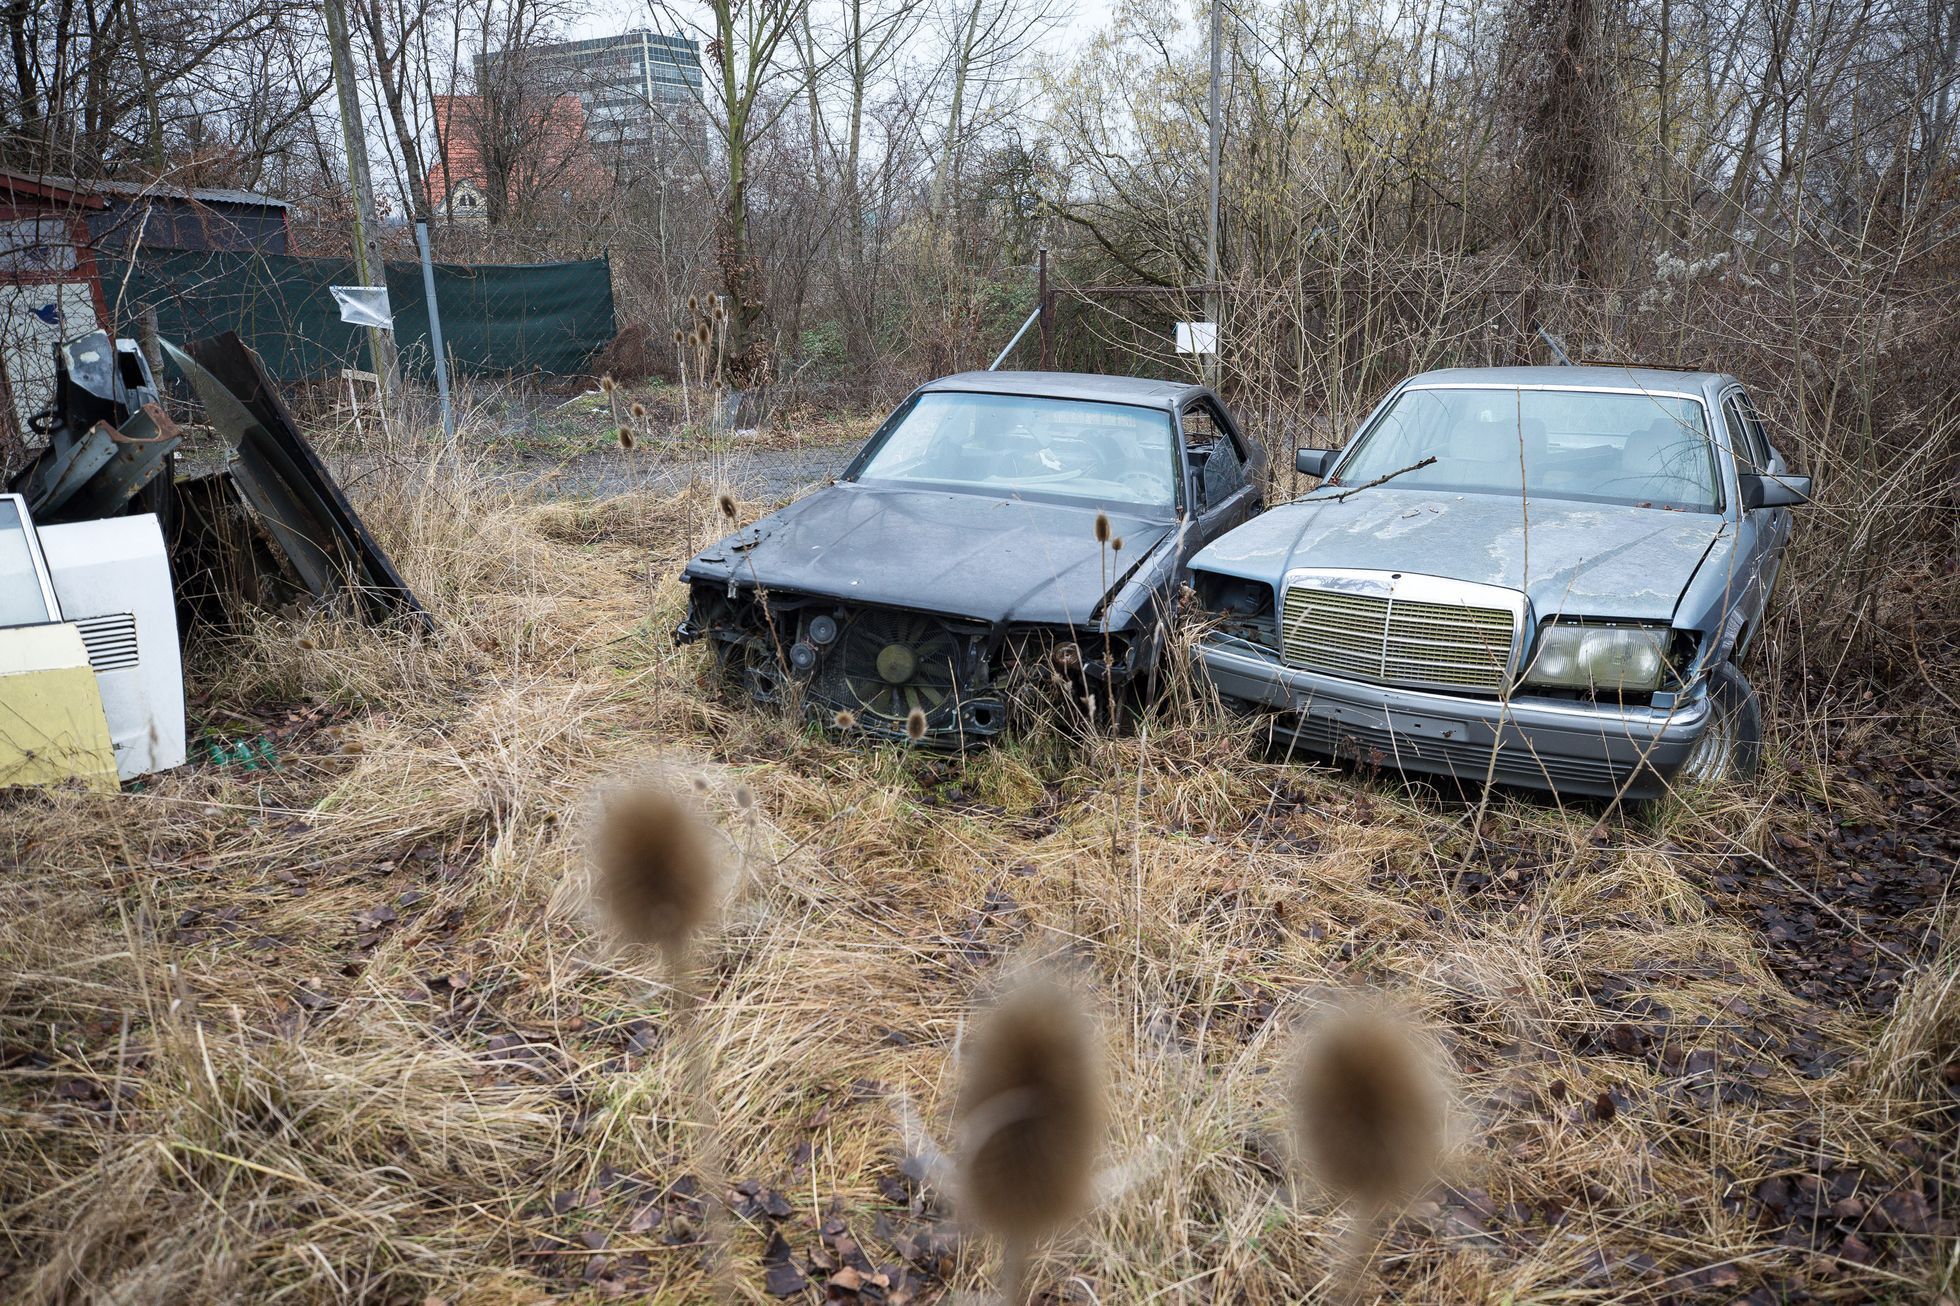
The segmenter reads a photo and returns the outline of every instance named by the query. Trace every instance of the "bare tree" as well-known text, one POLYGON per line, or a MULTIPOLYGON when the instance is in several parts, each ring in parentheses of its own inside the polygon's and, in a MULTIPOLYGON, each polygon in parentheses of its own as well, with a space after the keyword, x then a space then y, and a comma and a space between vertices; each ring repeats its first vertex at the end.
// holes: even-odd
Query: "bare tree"
MULTIPOLYGON (((805 6, 798 0, 711 0, 705 52, 708 64, 703 101, 717 138, 720 194, 716 223, 717 262, 726 311, 725 357, 728 376, 738 390, 767 384, 772 374, 772 342, 766 329, 768 310, 763 267, 753 246, 751 227, 751 159, 759 143, 793 105, 794 95, 783 93, 782 79, 798 72, 789 59, 805 6)), ((686 24, 663 0, 655 0, 655 12, 677 30, 686 24)))
POLYGON ((306 121, 329 83, 316 12, 305 0, 221 0, 195 7, 168 0, 58 0, 46 5, 11 0, 0 17, 6 23, 12 78, 0 83, 0 162, 30 171, 92 175, 139 170, 153 176, 195 160, 206 175, 233 180, 259 177, 306 134, 306 121))

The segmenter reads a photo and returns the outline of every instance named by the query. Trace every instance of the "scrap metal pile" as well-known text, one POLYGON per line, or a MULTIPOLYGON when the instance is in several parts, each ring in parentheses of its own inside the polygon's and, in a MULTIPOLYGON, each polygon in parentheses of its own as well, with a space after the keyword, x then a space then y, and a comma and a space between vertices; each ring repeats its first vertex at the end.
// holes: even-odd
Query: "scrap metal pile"
POLYGON ((353 510, 295 421, 257 357, 232 333, 165 352, 188 383, 204 422, 225 447, 222 467, 180 476, 177 469, 188 431, 168 414, 154 373, 135 343, 95 332, 57 349, 54 402, 30 424, 43 443, 0 493, 0 710, 0 786, 74 781, 100 788, 182 764, 187 759, 179 630, 227 619, 239 601, 272 608, 315 603, 373 623, 397 621, 431 631, 434 625, 353 510))
POLYGON ((164 341, 162 349, 190 386, 210 428, 228 445, 229 461, 219 470, 178 477, 174 469, 185 434, 165 412, 152 370, 135 343, 94 332, 58 350, 55 403, 33 423, 47 443, 10 484, 42 526, 150 511, 158 516, 169 544, 179 600, 191 615, 213 616, 215 598, 228 594, 270 607, 304 592, 327 604, 346 603, 371 622, 404 617, 427 626, 427 615, 368 532, 307 440, 256 355, 230 332, 182 348, 164 341))

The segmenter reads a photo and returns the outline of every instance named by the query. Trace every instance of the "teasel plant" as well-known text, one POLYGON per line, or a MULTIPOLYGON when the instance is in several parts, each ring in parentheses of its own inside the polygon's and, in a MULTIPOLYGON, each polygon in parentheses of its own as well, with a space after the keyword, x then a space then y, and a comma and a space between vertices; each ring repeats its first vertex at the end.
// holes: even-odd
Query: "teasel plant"
POLYGON ((1446 1055, 1439 1045, 1379 998, 1339 1003, 1310 1020, 1303 1031, 1291 1083, 1292 1126, 1299 1159, 1306 1173, 1343 1209, 1347 1222, 1333 1268, 1333 1301, 1352 1304, 1364 1300, 1380 1239, 1401 1208, 1435 1181, 1443 1163, 1449 1131, 1451 1087, 1446 1055))
MULTIPOLYGON (((711 1058, 701 1020, 702 986, 697 967, 703 940, 711 934, 728 894, 728 881, 718 849, 719 835, 706 823, 694 801, 657 783, 643 782, 616 792, 604 803, 591 849, 594 897, 618 941, 630 951, 655 957, 662 965, 671 997, 672 1029, 682 1063, 685 1110, 696 1136, 698 1165, 706 1199, 705 1257, 723 1300, 732 1289, 727 1214, 721 1198, 727 1188, 726 1149, 711 1088, 711 1058)), ((739 807, 753 813, 753 794, 739 807)), ((697 791, 706 787, 697 777, 697 791)))
POLYGON ((727 336, 727 313, 720 296, 691 294, 686 303, 687 326, 674 328, 673 339, 676 350, 677 368, 683 392, 684 420, 688 426, 693 427, 692 394, 698 388, 708 406, 703 422, 713 425, 720 411, 727 336))
POLYGON ((1087 1213, 1096 1202, 1105 1110, 1102 1060, 1095 1026, 1073 997, 1058 984, 1037 980, 1010 991, 978 1024, 962 1048, 954 1121, 957 1159, 952 1172, 957 1210, 1002 1244, 1002 1261, 997 1282, 1001 1301, 1013 1306, 1026 1302, 1031 1258, 1038 1247, 1087 1213))
MULTIPOLYGON (((1109 578, 1115 571, 1115 556, 1123 550, 1123 538, 1110 526, 1108 512, 1097 512, 1096 517, 1096 538, 1103 596, 1109 595, 1109 578)), ((1115 726, 1115 672, 1109 663, 1109 606, 1102 604, 1103 612, 1103 705, 1109 726, 1115 726)), ((1084 701, 1090 720, 1090 729, 1096 727, 1096 694, 1088 689, 1088 677, 1084 677, 1084 692, 1089 695, 1084 701)))
POLYGON ((624 423, 620 411, 620 388, 614 377, 609 373, 602 376, 599 383, 599 388, 607 403, 614 427, 621 427, 624 423))
POLYGON ((1024 1306, 1035 1250, 1092 1211, 1117 1199, 1162 1169, 1168 1153, 1162 1141, 1152 1136, 1134 1153, 1099 1169, 1106 1118, 1107 1091, 1100 1031, 1072 989, 1053 979, 1044 962, 1035 961, 1003 986, 1001 997, 955 1043, 954 1148, 943 1150, 902 1089, 891 1097, 906 1156, 921 1168, 926 1182, 950 1197, 961 1220, 1001 1242, 1003 1257, 996 1283, 1002 1301, 1024 1306))

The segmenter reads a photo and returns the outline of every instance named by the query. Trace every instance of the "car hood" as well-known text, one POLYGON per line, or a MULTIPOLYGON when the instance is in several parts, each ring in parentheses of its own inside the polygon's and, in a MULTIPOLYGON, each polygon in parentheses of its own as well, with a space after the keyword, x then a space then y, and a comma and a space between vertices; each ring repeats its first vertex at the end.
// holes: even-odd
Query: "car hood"
POLYGON ((987 621, 1073 624, 1091 621, 1105 596, 1171 536, 1176 524, 1103 509, 1124 548, 1111 554, 1095 540, 1096 505, 1065 505, 969 494, 841 483, 823 489, 730 535, 697 555, 682 573, 689 580, 722 581, 834 597, 847 602, 912 608, 987 621))
POLYGON ((1670 619, 1687 584, 1726 527, 1721 517, 1636 507, 1480 494, 1398 490, 1379 486, 1343 500, 1310 498, 1274 509, 1226 535, 1198 555, 1193 567, 1276 583, 1291 568, 1369 569, 1438 576, 1525 591, 1539 620, 1556 613, 1660 622, 1670 619))

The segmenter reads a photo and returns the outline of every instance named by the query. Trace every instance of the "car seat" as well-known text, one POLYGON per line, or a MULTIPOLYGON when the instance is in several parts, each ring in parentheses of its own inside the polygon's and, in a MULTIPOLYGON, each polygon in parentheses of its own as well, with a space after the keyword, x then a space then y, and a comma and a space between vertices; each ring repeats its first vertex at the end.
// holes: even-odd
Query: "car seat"
POLYGON ((1709 500, 1708 490, 1691 459, 1706 459, 1704 440, 1680 423, 1663 418, 1627 435, 1620 452, 1618 477, 1608 486, 1615 497, 1637 502, 1701 504, 1709 500))

